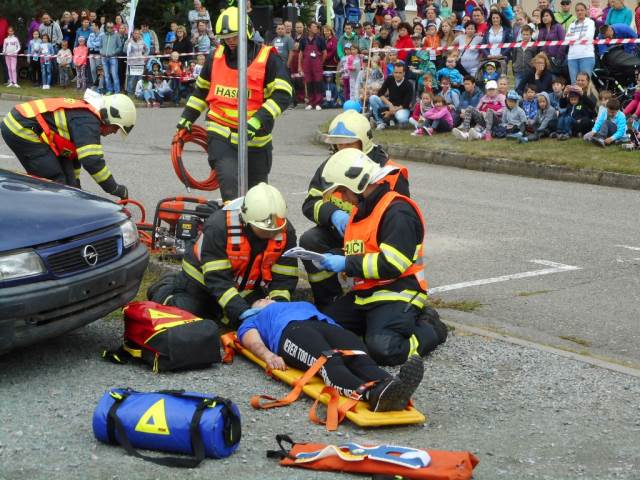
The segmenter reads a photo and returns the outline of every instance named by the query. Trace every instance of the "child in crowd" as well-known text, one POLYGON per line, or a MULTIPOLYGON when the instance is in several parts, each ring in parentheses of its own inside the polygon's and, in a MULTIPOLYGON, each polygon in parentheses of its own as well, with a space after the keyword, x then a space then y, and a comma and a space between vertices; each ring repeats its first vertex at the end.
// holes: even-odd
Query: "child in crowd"
POLYGON ((345 101, 349 99, 354 100, 358 100, 359 96, 359 92, 357 86, 357 79, 362 67, 362 60, 357 43, 351 45, 349 54, 346 61, 346 68, 347 74, 346 79, 348 83, 348 90, 349 94, 348 99, 345 93, 345 101))
POLYGON ((159 107, 163 103, 171 98, 173 92, 168 82, 164 77, 164 73, 161 68, 159 63, 154 63, 152 66, 153 83, 155 98, 154 106, 159 107))
POLYGON ((55 56, 53 46, 50 41, 50 38, 48 34, 42 34, 42 42, 40 46, 40 57, 42 81, 42 90, 50 89, 52 78, 52 60, 55 56))
POLYGON ((426 112, 424 116, 425 120, 423 127, 413 133, 419 136, 426 134, 430 136, 437 132, 440 133, 445 133, 451 131, 453 127, 453 118, 450 110, 446 104, 445 99, 440 95, 433 96, 433 107, 426 112))
POLYGON ((451 87, 451 81, 449 77, 443 76, 440 80, 440 89, 438 93, 444 98, 447 105, 449 109, 453 112, 457 111, 459 107, 460 97, 459 91, 456 89, 451 87))
POLYGON ((562 111, 558 118, 557 125, 557 129, 555 133, 550 134, 550 138, 556 138, 562 141, 567 140, 573 136, 578 135, 582 136, 591 130, 593 123, 594 112, 585 105, 583 101, 583 93, 581 88, 574 85, 567 86, 567 94, 560 102, 560 107, 562 111))
POLYGON ((435 61, 437 54, 437 48, 440 47, 440 39, 437 33, 437 27, 435 23, 430 22, 426 26, 426 30, 422 45, 424 49, 429 49, 428 52, 430 60, 435 61))
POLYGON ((640 74, 638 74, 636 78, 636 87, 635 92, 633 98, 629 104, 625 107, 624 111, 624 115, 629 118, 629 117, 636 121, 640 116, 640 74))
POLYGON ((76 84, 78 90, 84 90, 88 87, 87 76, 88 57, 89 51, 86 42, 86 38, 82 36, 77 37, 78 45, 73 50, 73 61, 76 71, 76 84))
POLYGON ((549 95, 545 92, 538 93, 536 98, 537 102, 537 111, 535 119, 531 127, 533 133, 527 136, 523 136, 517 139, 520 143, 524 143, 532 141, 536 141, 544 137, 547 137, 556 130, 557 119, 556 110, 550 105, 549 95))
POLYGON ((30 75, 33 86, 40 86, 41 82, 41 68, 39 55, 41 50, 41 38, 38 30, 35 30, 32 34, 32 38, 29 42, 28 46, 29 62, 30 75))
POLYGON ((528 121, 528 125, 530 128, 533 124, 537 113, 538 105, 536 97, 536 93, 535 86, 529 83, 524 90, 524 94, 521 106, 527 117, 528 121))
MULTIPOLYGON (((533 58, 537 52, 537 48, 532 46, 521 46, 511 50, 512 67, 515 80, 515 91, 522 91, 522 84, 531 71, 531 63, 533 58)), ((525 23, 520 30, 522 38, 522 42, 531 42, 533 33, 533 29, 525 23)))
POLYGON ((386 49, 385 63, 386 69, 385 78, 388 76, 393 74, 394 65, 399 62, 404 65, 406 63, 403 61, 398 59, 398 54, 397 50, 393 49, 386 49))
POLYGON ((70 82, 71 65, 73 60, 73 54, 69 48, 67 40, 62 40, 61 47, 57 54, 57 59, 59 75, 59 83, 62 88, 67 88, 70 82))
POLYGON ((196 58, 196 64, 193 70, 193 76, 198 78, 204 66, 206 59, 205 55, 201 54, 198 54, 196 58))
POLYGON ((149 75, 143 75, 137 83, 135 89, 135 96, 139 99, 144 100, 147 107, 151 107, 154 105, 155 101, 154 86, 149 75))
MULTIPOLYGON (((422 36, 413 34, 411 38, 413 42, 413 50, 409 51, 406 57, 406 77, 409 79, 416 80, 422 72, 420 70, 420 65, 423 61, 420 55, 422 53, 426 54, 427 53, 421 50, 421 44, 422 36)), ((429 55, 426 55, 427 60, 429 55)))
POLYGON ((4 40, 2 50, 2 52, 5 56, 5 61, 9 80, 7 84, 8 87, 20 88, 17 82, 17 55, 20 51, 21 47, 20 43, 17 37, 15 36, 13 27, 9 27, 7 30, 7 36, 4 40))
POLYGON ((463 76, 456 68, 457 59, 457 55, 452 54, 446 57, 445 67, 444 67, 437 71, 437 76, 436 74, 437 81, 440 81, 443 76, 449 77, 453 88, 460 88, 463 83, 463 76))
POLYGON ((426 92, 433 93, 434 91, 433 85, 435 76, 430 73, 425 73, 418 79, 418 93, 426 92))
POLYGON ((590 5, 588 12, 588 16, 595 22, 603 22, 604 20, 603 10, 600 5, 600 0, 591 0, 590 5))
POLYGON ((625 143, 621 145, 622 149, 627 150, 640 150, 640 120, 627 117, 627 134, 629 138, 629 142, 625 143))
POLYGON ((170 25, 170 29, 167 33, 165 37, 165 42, 164 40, 165 47, 167 46, 173 48, 173 45, 176 40, 177 23, 172 21, 170 25))
POLYGON ((629 138, 626 133, 627 123, 625 115, 620 109, 621 108, 619 100, 610 97, 606 104, 606 109, 601 111, 598 116, 592 130, 583 137, 585 141, 589 141, 603 148, 611 144, 624 143, 628 142, 629 138))
POLYGON ((171 54, 169 63, 168 65, 167 74, 170 78, 170 87, 173 93, 173 99, 175 106, 179 106, 180 102, 181 94, 181 79, 183 72, 183 68, 179 53, 180 52, 174 51, 171 54))
POLYGON ((322 101, 321 106, 323 109, 330 108, 339 108, 341 104, 339 97, 337 86, 334 79, 332 72, 324 72, 323 90, 325 94, 322 101))
POLYGON ((599 116, 606 110, 608 101, 612 98, 612 93, 608 90, 602 90, 599 94, 598 98, 597 107, 597 116, 599 116))
POLYGON ((549 96, 550 101, 552 106, 557 110, 559 114, 562 114, 560 104, 565 96, 566 81, 563 77, 559 76, 553 79, 552 84, 552 92, 549 96))
POLYGON ((455 123, 459 124, 461 120, 464 116, 467 109, 477 107, 482 96, 482 93, 476 85, 476 79, 472 76, 468 75, 464 77, 463 84, 463 90, 460 96, 460 101, 456 116, 457 118, 455 123))
POLYGON ((101 94, 105 94, 105 90, 104 71, 101 63, 96 66, 96 75, 93 81, 93 90, 94 90, 101 94))
POLYGON ((421 94, 420 101, 415 104, 413 111, 409 119, 409 123, 416 129, 411 135, 418 136, 423 135, 424 132, 420 133, 419 130, 421 131, 426 119, 425 115, 427 111, 433 107, 432 97, 431 93, 425 91, 421 94))
POLYGON ((466 109, 462 125, 458 128, 454 128, 452 132, 455 137, 462 140, 477 140, 484 137, 486 141, 492 139, 491 131, 496 121, 499 120, 505 107, 505 95, 499 94, 496 81, 492 80, 487 82, 486 87, 486 94, 481 98, 477 108, 470 108, 466 109), (477 128, 471 128, 474 123, 477 128))
POLYGON ((518 93, 514 90, 510 90, 507 94, 506 99, 506 107, 502 115, 500 123, 495 129, 494 127, 493 135, 497 138, 505 138, 516 139, 523 135, 526 130, 527 120, 526 114, 518 104, 520 100, 518 93))
POLYGON ((484 64, 482 68, 482 79, 484 83, 493 80, 497 82, 500 76, 499 72, 497 70, 496 63, 491 61, 484 64))
POLYGON ((440 11, 439 16, 444 19, 447 18, 451 17, 452 13, 452 9, 449 5, 449 2, 446 0, 441 0, 440 5, 440 11))
POLYGON ((497 82, 498 84, 498 92, 506 97, 507 94, 509 90, 509 81, 507 75, 503 74, 502 74, 498 80, 497 82))

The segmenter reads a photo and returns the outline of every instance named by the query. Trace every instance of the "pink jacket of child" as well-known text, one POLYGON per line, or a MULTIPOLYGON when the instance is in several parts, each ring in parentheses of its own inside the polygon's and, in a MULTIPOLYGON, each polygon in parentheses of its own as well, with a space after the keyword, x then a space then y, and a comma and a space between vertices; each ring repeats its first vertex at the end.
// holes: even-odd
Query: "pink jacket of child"
POLYGON ((89 51, 86 45, 81 46, 79 45, 73 49, 73 61, 74 65, 78 66, 82 66, 87 64, 88 56, 89 51))
POLYGON ((488 110, 493 110, 497 113, 501 113, 505 108, 505 96, 502 94, 497 94, 494 98, 487 96, 489 95, 484 95, 480 100, 477 109, 482 112, 486 112, 488 110))
POLYGON ((435 107, 429 109, 424 115, 424 119, 434 120, 441 119, 445 121, 451 128, 453 125, 453 119, 450 112, 449 108, 445 105, 446 106, 439 107, 433 106, 435 107))

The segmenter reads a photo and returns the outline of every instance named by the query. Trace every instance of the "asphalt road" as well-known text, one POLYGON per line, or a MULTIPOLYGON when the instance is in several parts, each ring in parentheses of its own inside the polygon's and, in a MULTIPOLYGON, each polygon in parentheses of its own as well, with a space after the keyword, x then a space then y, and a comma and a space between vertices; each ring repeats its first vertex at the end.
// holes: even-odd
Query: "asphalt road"
MULTIPOLYGON (((340 441, 346 439, 365 442, 389 441, 433 448, 469 449, 481 457, 476 479, 636 478, 640 466, 639 379, 541 352, 458 332, 427 363, 427 376, 416 396, 416 406, 429 416, 428 426, 365 431, 343 424, 339 436, 328 435, 305 419, 309 401, 275 412, 253 412, 247 405, 248 396, 258 391, 280 394, 286 391, 241 359, 232 367, 217 367, 210 371, 157 376, 138 366, 115 367, 96 358, 100 346, 116 344, 122 325, 112 322, 97 323, 42 346, 0 357, 0 478, 173 478, 177 473, 141 463, 93 440, 88 419, 102 391, 112 386, 128 385, 138 389, 187 388, 224 394, 239 402, 246 431, 241 451, 226 462, 208 462, 191 478, 332 478, 336 476, 283 471, 264 459, 264 449, 273 447, 272 436, 285 430, 300 439, 340 441)), ((426 257, 429 283, 444 300, 478 300, 484 305, 472 314, 443 311, 445 318, 636 365, 640 364, 638 306, 640 287, 640 244, 638 218, 640 195, 634 191, 522 178, 408 162, 413 197, 423 206, 427 222, 426 257)), ((173 174, 169 160, 169 143, 179 113, 178 109, 139 109, 139 124, 124 142, 118 135, 104 140, 109 165, 117 179, 129 187, 130 195, 151 209, 160 198, 186 193, 173 174)), ((289 202, 290 218, 300 233, 309 226, 299 210, 310 177, 327 153, 325 148, 310 144, 309 135, 335 112, 306 112, 299 110, 286 113, 277 125, 272 183, 282 190, 289 202)), ((20 169, 19 165, 0 139, 0 168, 20 169)), ((188 162, 195 172, 207 173, 206 161, 194 150, 188 162)), ((100 192, 88 175, 82 174, 84 188, 100 192)), ((11 102, 0 101, 0 114, 11 109, 11 102)), ((216 199, 216 191, 204 195, 216 199)))

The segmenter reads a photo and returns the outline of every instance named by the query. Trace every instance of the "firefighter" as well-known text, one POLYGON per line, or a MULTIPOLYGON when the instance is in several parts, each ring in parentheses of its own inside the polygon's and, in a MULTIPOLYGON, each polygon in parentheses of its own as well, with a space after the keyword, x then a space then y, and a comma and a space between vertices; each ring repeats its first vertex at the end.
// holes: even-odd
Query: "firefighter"
MULTIPOLYGON (((321 253, 342 251, 344 232, 352 206, 339 193, 334 191, 329 196, 323 196, 323 192, 326 188, 322 180, 322 173, 328 161, 324 161, 317 169, 309 185, 307 196, 302 205, 303 214, 316 225, 304 233, 300 239, 300 245, 305 249, 321 253)), ((328 133, 325 137, 325 142, 330 144, 334 152, 349 148, 355 148, 364 152, 368 157, 381 166, 390 165, 397 167, 393 174, 388 175, 385 180, 393 184, 393 189, 404 195, 409 197, 408 174, 407 169, 390 161, 385 151, 379 146, 373 143, 370 123, 365 116, 353 110, 348 110, 336 116, 330 124, 328 133)), ((319 270, 313 262, 305 261, 304 265, 307 272, 316 305, 320 307, 329 303, 342 294, 342 290, 335 272, 319 270)))
MULTIPOLYGON (((216 35, 222 42, 208 59, 195 84, 195 90, 188 100, 177 127, 178 131, 182 129, 189 131, 201 112, 208 109, 207 118, 209 165, 217 171, 222 199, 227 201, 238 197, 238 84, 237 58, 238 46, 238 9, 230 6, 220 14, 216 23, 216 35)), ((249 38, 247 47, 248 57, 247 85, 248 91, 247 117, 248 137, 248 182, 250 187, 262 182, 267 182, 272 162, 272 131, 275 119, 287 108, 292 99, 292 87, 286 65, 273 46, 260 45, 251 40, 252 32, 249 24, 248 29, 249 38)))
POLYGON ((408 197, 392 190, 388 182, 382 181, 389 171, 388 167, 380 167, 359 150, 350 148, 339 151, 330 158, 323 169, 322 176, 326 186, 324 194, 336 191, 354 206, 344 232, 344 255, 326 254, 320 265, 325 271, 346 274, 354 284, 348 293, 322 309, 323 313, 331 317, 344 327, 363 337, 369 353, 381 365, 400 365, 412 354, 425 355, 446 339, 446 327, 441 322, 423 314, 427 300, 427 283, 424 275, 423 256, 424 221, 419 206, 408 197))
POLYGON ((81 167, 84 167, 105 192, 123 199, 128 197, 128 187, 117 183, 105 162, 101 137, 121 131, 126 137, 136 123, 136 113, 135 104, 125 95, 117 94, 112 96, 88 95, 85 100, 66 98, 49 98, 18 104, 7 114, 0 128, 4 140, 29 174, 79 188, 81 167))
POLYGON ((213 213, 205 222, 202 231, 192 249, 186 253, 180 274, 163 278, 148 290, 149 300, 181 308, 201 317, 214 319, 231 328, 236 328, 243 320, 257 312, 250 305, 255 301, 264 297, 278 301, 289 301, 297 284, 298 276, 297 259, 280 256, 287 250, 296 246, 297 239, 294 228, 286 218, 287 207, 284 198, 277 189, 264 183, 260 183, 248 190, 246 195, 227 204, 224 208, 213 213))

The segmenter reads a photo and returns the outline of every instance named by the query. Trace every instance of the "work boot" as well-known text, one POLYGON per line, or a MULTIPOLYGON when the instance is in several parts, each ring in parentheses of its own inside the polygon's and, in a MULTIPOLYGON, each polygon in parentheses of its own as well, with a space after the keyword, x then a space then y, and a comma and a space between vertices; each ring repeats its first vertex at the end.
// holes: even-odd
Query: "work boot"
POLYGON ((369 393, 368 398, 371 410, 375 412, 396 411, 403 410, 407 405, 411 397, 421 382, 424 374, 423 359, 417 355, 412 355, 401 367, 398 375, 375 385, 369 393))
POLYGON ((448 334, 448 329, 446 325, 441 320, 438 312, 433 308, 429 306, 425 306, 423 310, 420 314, 417 320, 418 323, 423 323, 431 326, 435 331, 437 335, 438 339, 438 344, 442 344, 446 341, 448 334))
POLYGON ((169 273, 164 275, 147 289, 147 299, 158 303, 163 304, 167 297, 174 292, 176 280, 179 274, 173 273, 169 273))

